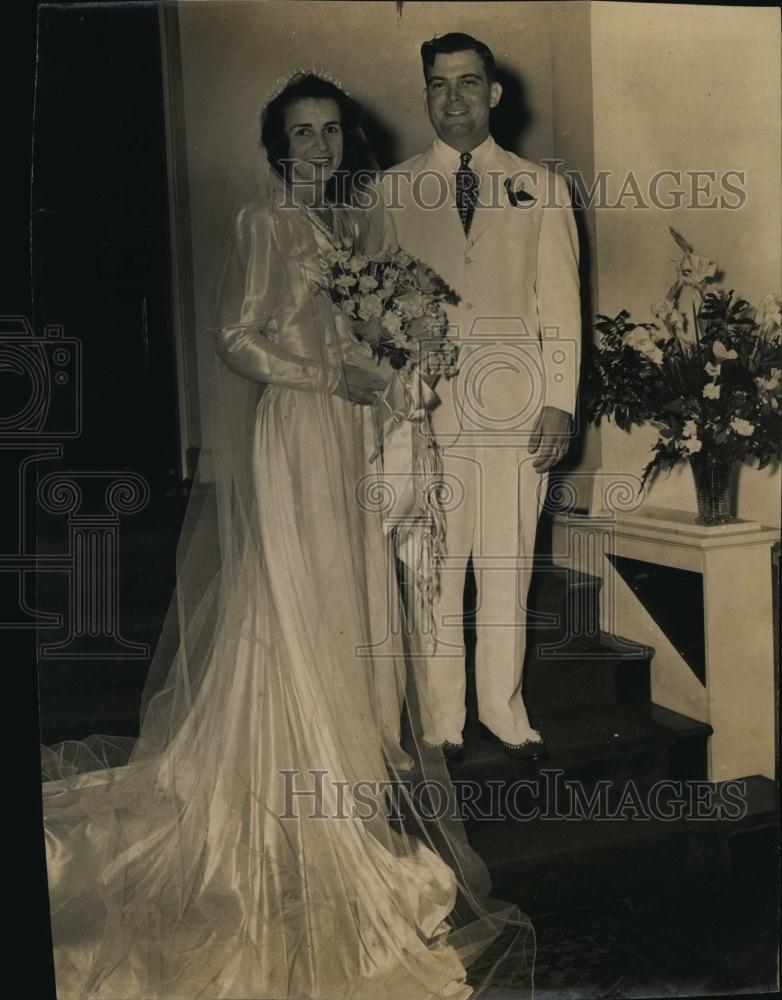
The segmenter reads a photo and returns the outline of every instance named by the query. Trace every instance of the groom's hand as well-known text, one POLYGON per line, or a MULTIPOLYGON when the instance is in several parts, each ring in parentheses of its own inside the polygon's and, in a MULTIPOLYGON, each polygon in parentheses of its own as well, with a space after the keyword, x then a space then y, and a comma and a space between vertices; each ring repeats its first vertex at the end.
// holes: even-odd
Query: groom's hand
POLYGON ((540 473, 547 471, 561 460, 568 450, 570 435, 570 414, 558 408, 545 405, 538 416, 528 447, 529 454, 539 454, 533 463, 533 467, 540 473))

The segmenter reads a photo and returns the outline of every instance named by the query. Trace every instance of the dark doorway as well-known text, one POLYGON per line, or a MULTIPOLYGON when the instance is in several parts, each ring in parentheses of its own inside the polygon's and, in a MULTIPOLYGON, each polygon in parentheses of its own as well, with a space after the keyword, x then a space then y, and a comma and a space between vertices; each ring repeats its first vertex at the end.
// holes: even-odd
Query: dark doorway
POLYGON ((38 335, 48 323, 62 326, 64 334, 82 342, 81 435, 68 443, 63 459, 67 467, 113 470, 130 469, 146 477, 154 493, 175 489, 180 476, 177 418, 177 398, 170 302, 169 223, 160 43, 157 4, 42 5, 39 16, 38 53, 33 160, 32 215, 33 324, 38 335))
MULTIPOLYGON (((97 732, 135 733, 140 695, 174 584, 175 550, 186 498, 181 475, 171 294, 167 155, 158 3, 43 5, 39 13, 31 211, 33 318, 31 335, 45 342, 54 326, 65 340, 77 341, 82 378, 68 377, 74 398, 61 408, 78 431, 68 434, 65 424, 46 428, 55 439, 61 431, 60 454, 37 462, 38 495, 35 548, 45 563, 35 577, 35 593, 25 599, 44 615, 61 616, 61 623, 38 628, 42 739, 47 743, 97 732), (116 614, 108 625, 98 621, 99 642, 91 633, 73 639, 74 569, 68 562, 75 520, 97 516, 93 536, 104 533, 118 577, 116 614), (67 511, 39 502, 44 485, 60 472, 75 483, 79 506, 67 511), (123 474, 143 499, 127 514, 110 501, 111 483, 123 474)), ((25 483, 25 492, 33 496, 34 485, 25 483)))

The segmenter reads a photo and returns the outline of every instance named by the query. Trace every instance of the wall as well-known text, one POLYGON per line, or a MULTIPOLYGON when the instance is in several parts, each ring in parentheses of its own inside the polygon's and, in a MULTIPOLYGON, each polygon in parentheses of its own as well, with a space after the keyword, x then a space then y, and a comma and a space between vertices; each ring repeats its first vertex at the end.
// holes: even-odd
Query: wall
POLYGON ((503 140, 531 160, 563 155, 566 168, 591 171, 591 91, 589 86, 588 3, 405 3, 401 18, 394 2, 360 3, 338 2, 184 2, 178 3, 184 123, 193 259, 193 279, 201 400, 201 445, 209 446, 209 366, 212 342, 205 328, 209 325, 227 219, 239 189, 249 187, 257 161, 258 113, 278 78, 304 66, 329 69, 369 114, 369 134, 383 167, 430 146, 433 136, 424 108, 419 48, 422 40, 456 29, 482 38, 493 50, 505 82, 503 140), (522 135, 513 127, 516 107, 528 106, 532 119, 522 135), (562 69, 561 80, 552 67, 555 61, 562 69))
MULTIPOLYGON (((594 177, 594 123, 591 54, 591 4, 556 4, 552 11, 550 46, 552 53, 552 135, 554 156, 562 161, 561 172, 577 171, 589 187, 594 177)), ((601 435, 596 429, 584 426, 582 414, 578 413, 575 440, 572 444, 565 464, 559 469, 559 476, 570 481, 578 507, 589 509, 594 476, 601 466, 601 435)), ((595 207, 586 205, 576 209, 576 219, 579 229, 584 347, 591 339, 592 322, 599 297, 599 274, 596 266, 597 254, 595 207)))
MULTIPOLYGON (((590 183, 596 170, 609 170, 615 186, 632 169, 643 189, 659 169, 746 170, 748 199, 741 211, 673 210, 586 210, 580 219, 587 294, 585 329, 594 313, 630 308, 636 318, 650 318, 649 307, 671 285, 675 252, 667 227, 674 224, 701 251, 719 262, 732 286, 754 301, 780 285, 779 14, 766 9, 596 2, 502 3, 405 3, 401 18, 392 3, 186 1, 178 4, 185 144, 193 258, 193 288, 199 375, 201 432, 194 444, 209 445, 208 327, 220 266, 223 236, 238 189, 251 186, 257 163, 257 114, 278 77, 306 65, 330 69, 369 113, 371 137, 383 167, 427 146, 432 136, 425 112, 418 50, 422 40, 449 30, 464 30, 487 41, 507 78, 504 109, 528 106, 533 119, 524 134, 506 134, 506 144, 532 159, 558 157, 590 183)), ((599 469, 640 474, 654 433, 644 428, 627 435, 606 424, 585 434, 575 454, 575 476, 599 469)), ((741 468, 739 514, 779 526, 780 472, 741 468)), ((648 499, 658 505, 694 510, 694 495, 687 467, 655 482, 648 499)))
MULTIPOLYGON (((738 211, 690 208, 606 209, 597 212, 597 264, 600 312, 613 315, 625 306, 638 320, 650 320, 649 304, 663 298, 675 275, 672 259, 678 252, 668 233, 669 224, 680 231, 697 250, 711 258, 724 270, 726 282, 751 302, 780 287, 780 230, 782 223, 780 192, 780 77, 779 12, 771 9, 595 2, 591 6, 595 168, 611 172, 615 192, 628 171, 636 173, 642 193, 648 189, 649 179, 659 170, 745 170, 747 203, 738 211)), ((780 525, 780 471, 741 468, 738 515, 774 526, 780 525)), ((645 428, 626 434, 607 424, 601 429, 603 470, 641 472, 655 432, 645 428)), ((648 503, 685 510, 696 509, 689 468, 681 467, 652 485, 648 503)))

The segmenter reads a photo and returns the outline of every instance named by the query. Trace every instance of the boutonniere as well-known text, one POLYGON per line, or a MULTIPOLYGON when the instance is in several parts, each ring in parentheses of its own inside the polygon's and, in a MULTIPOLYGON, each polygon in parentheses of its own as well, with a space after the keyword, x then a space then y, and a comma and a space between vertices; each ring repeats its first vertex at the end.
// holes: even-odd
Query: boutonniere
POLYGON ((512 188, 510 177, 505 179, 505 187, 508 199, 510 203, 513 207, 519 207, 520 204, 530 204, 535 202, 536 198, 525 190, 523 183, 515 192, 512 188))

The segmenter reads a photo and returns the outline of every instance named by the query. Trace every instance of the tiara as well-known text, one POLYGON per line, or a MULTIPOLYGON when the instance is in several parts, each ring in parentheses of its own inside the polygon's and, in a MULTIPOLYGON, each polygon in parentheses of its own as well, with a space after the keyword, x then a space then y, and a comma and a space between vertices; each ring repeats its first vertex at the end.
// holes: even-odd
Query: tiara
POLYGON ((281 76, 277 78, 273 87, 267 96, 264 106, 267 106, 274 100, 299 76, 312 75, 332 84, 341 90, 347 97, 347 91, 345 91, 340 80, 336 78, 328 71, 321 68, 309 67, 299 67, 288 76, 281 76))

